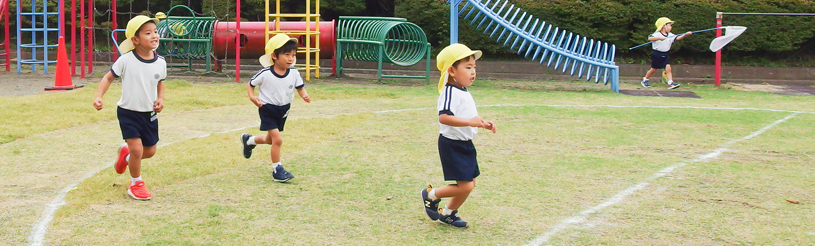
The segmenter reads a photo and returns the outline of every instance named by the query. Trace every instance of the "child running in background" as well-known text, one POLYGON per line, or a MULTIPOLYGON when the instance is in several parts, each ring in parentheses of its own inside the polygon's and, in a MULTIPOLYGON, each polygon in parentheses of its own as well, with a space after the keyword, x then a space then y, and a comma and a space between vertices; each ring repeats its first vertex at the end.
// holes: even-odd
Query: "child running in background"
POLYGON ((247 86, 248 96, 251 102, 257 106, 261 122, 260 131, 267 131, 266 135, 258 136, 253 136, 249 134, 242 134, 240 139, 243 147, 243 154, 246 159, 250 158, 253 150, 257 144, 271 144, 272 176, 274 181, 284 183, 295 177, 283 168, 280 158, 280 154, 282 143, 282 133, 287 118, 291 103, 294 98, 294 89, 305 102, 310 102, 310 98, 304 86, 304 82, 297 69, 293 67, 295 60, 297 45, 297 39, 291 38, 285 34, 277 34, 268 41, 265 48, 266 54, 260 57, 259 61, 264 68, 254 75, 247 86), (258 87, 258 96, 255 96, 255 87, 258 87))
POLYGON ((687 36, 692 35, 692 32, 688 32, 683 35, 678 36, 670 32, 672 28, 673 21, 665 17, 661 17, 655 22, 656 30, 653 34, 649 35, 648 41, 653 41, 652 45, 653 51, 651 54, 651 69, 649 69, 641 82, 641 85, 646 88, 650 88, 649 79, 658 69, 664 69, 667 79, 668 89, 674 89, 680 87, 680 84, 674 82, 668 52, 670 49, 673 42, 684 39, 687 36))

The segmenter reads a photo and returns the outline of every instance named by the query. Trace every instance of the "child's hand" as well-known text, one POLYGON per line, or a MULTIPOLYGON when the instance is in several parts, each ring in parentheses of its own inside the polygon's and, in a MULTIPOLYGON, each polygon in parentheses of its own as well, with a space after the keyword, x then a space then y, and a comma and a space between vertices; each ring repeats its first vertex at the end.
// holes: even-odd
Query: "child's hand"
POLYGON ((98 111, 104 108, 103 103, 103 102, 102 98, 98 97, 94 100, 93 104, 94 108, 98 111))
POLYGON ((157 99, 154 103, 153 108, 154 106, 154 110, 156 113, 160 113, 163 109, 163 99, 157 99))
POLYGON ((693 34, 691 31, 687 31, 689 32, 685 33, 686 36, 689 36, 693 34))
POLYGON ((496 133, 497 129, 497 127, 494 122, 488 121, 484 121, 482 124, 484 129, 490 130, 494 133, 496 133))
POLYGON ((311 99, 310 101, 310 96, 307 94, 302 97, 302 98, 305 102, 310 103, 311 99))
POLYGON ((258 97, 254 96, 250 96, 249 98, 251 102, 252 101, 257 107, 262 107, 262 104, 258 97))

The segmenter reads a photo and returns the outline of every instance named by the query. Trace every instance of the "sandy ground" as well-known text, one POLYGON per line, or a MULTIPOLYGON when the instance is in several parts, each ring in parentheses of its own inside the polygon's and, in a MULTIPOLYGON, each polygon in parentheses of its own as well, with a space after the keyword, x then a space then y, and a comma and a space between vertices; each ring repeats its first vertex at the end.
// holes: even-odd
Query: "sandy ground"
MULTIPOLYGON (((48 87, 53 87, 55 84, 55 78, 53 74, 49 74, 45 75, 41 73, 28 73, 18 74, 14 71, 10 72, 1 71, 0 74, 0 96, 18 96, 31 95, 41 93, 49 93, 49 91, 43 90, 48 87)), ((79 77, 75 77, 71 80, 73 85, 84 85, 92 81, 89 79, 80 79, 79 77)), ((99 79, 95 79, 97 83, 99 79)), ((52 94, 54 91, 50 91, 52 94)))

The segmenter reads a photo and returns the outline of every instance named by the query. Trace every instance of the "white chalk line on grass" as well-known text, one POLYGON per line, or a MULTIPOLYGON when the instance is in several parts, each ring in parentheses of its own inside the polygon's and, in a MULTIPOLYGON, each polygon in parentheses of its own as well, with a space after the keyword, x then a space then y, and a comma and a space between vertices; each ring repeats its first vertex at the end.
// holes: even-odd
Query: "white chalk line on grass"
MULTIPOLYGON (((102 171, 114 165, 113 161, 111 163, 88 173, 65 188, 61 190, 53 200, 45 206, 45 210, 37 222, 32 229, 30 237, 29 236, 30 245, 34 245, 38 246, 43 245, 45 235, 47 232, 48 226, 53 219, 55 212, 62 206, 66 204, 64 199, 70 191, 76 188, 80 183, 102 171)), ((242 130, 250 127, 245 127, 214 133, 217 134, 223 134, 242 130)), ((191 139, 185 139, 179 141, 162 144, 158 144, 157 148, 160 148, 180 142, 189 140, 191 139)), ((200 136, 191 138, 192 139, 209 137, 212 134, 205 134, 200 136)))
POLYGON ((790 119, 800 113, 793 113, 766 126, 746 136, 729 142, 711 152, 702 155, 686 163, 684 162, 667 167, 661 170, 649 177, 644 181, 630 187, 616 194, 602 203, 596 206, 580 212, 578 215, 562 220, 560 223, 554 226, 547 232, 531 241, 526 245, 541 245, 548 242, 553 236, 562 231, 569 228, 574 225, 582 223, 591 215, 607 207, 612 206, 625 200, 625 198, 648 186, 650 182, 655 179, 663 177, 675 170, 689 164, 707 161, 716 158, 730 149, 726 148, 733 144, 743 141, 748 140, 761 134, 773 127, 790 119))
MULTIPOLYGON (((101 168, 91 171, 65 188, 60 191, 55 198, 45 205, 45 210, 38 220, 33 226, 29 238, 30 245, 43 245, 45 235, 47 232, 48 226, 53 219, 54 214, 61 206, 65 205, 64 199, 67 194, 82 182, 103 170, 110 167, 114 164, 112 163, 101 168)), ((483 105, 479 107, 596 107, 619 108, 668 108, 691 109, 731 110, 749 110, 778 112, 803 113, 814 114, 811 112, 789 111, 783 110, 748 108, 727 108, 705 107, 679 106, 632 106, 610 105, 553 105, 531 104, 524 105, 522 104, 508 104, 506 105, 483 105)), ((415 108, 411 109, 386 110, 376 111, 372 111, 376 114, 412 111, 429 110, 435 108, 415 108)), ((249 126, 216 133, 217 134, 227 133, 242 130, 253 126, 249 126)), ((179 142, 178 141, 159 145, 159 148, 179 142)), ((212 134, 205 134, 196 138, 205 138, 212 134)), ((357 113, 347 113, 339 115, 352 115, 357 113)), ((325 116, 325 118, 331 118, 338 115, 332 115, 330 116, 325 116)), ((620 201, 609 204, 612 205, 620 201)), ((190 139, 180 140, 185 141, 190 139)))

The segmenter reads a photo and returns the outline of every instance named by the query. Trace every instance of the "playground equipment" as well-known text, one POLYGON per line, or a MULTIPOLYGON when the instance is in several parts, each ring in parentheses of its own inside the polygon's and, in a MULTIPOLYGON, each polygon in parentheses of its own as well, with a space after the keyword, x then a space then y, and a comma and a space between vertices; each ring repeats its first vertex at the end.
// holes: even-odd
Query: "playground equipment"
POLYGON ((188 65, 167 65, 175 67, 188 67, 189 72, 192 70, 193 60, 206 60, 206 72, 212 71, 211 65, 212 51, 212 39, 213 29, 217 20, 213 17, 196 17, 195 14, 189 7, 181 5, 176 5, 167 12, 168 17, 157 25, 157 30, 160 36, 159 41, 160 44, 156 51, 163 56, 174 58, 187 59, 188 65), (190 16, 173 16, 171 13, 177 8, 185 9, 190 12, 190 16))
POLYGON ((4 39, 2 43, 0 43, 0 60, 0 66, 5 66, 5 69, 7 72, 10 71, 10 57, 7 55, 11 52, 8 46, 10 34, 9 31, 9 21, 8 17, 9 13, 9 0, 0 0, 0 21, 3 21, 4 31, 4 39))
POLYGON ((599 83, 601 76, 604 84, 611 83, 610 89, 619 93, 619 67, 614 64, 615 50, 615 45, 587 38, 555 27, 522 11, 513 4, 509 4, 507 0, 449 0, 450 10, 450 43, 458 43, 458 23, 459 15, 465 12, 464 20, 470 19, 471 24, 478 22, 477 28, 481 28, 483 24, 487 23, 484 32, 490 32, 490 38, 500 31, 496 41, 513 50, 517 49, 517 54, 527 57, 532 56, 532 61, 539 61, 540 65, 548 58, 546 66, 550 66, 554 63, 553 69, 557 70, 562 65, 561 73, 569 72, 570 76, 577 74, 578 79, 585 75, 587 82, 594 75, 595 83, 599 83), (462 2, 467 3, 459 9, 458 5, 462 2), (509 41, 515 39, 509 47, 509 41))
POLYGON ((17 72, 21 74, 21 64, 32 64, 32 72, 36 72, 36 66, 41 63, 44 74, 48 74, 48 64, 56 63, 56 61, 50 61, 48 53, 50 48, 57 48, 58 44, 49 44, 49 33, 58 32, 52 35, 58 36, 62 30, 62 25, 57 24, 56 27, 49 27, 48 16, 58 15, 60 20, 64 20, 62 14, 64 5, 62 0, 58 1, 59 7, 58 12, 48 12, 48 3, 44 0, 40 1, 40 6, 37 6, 37 0, 31 0, 30 10, 23 12, 22 5, 19 1, 17 7, 17 68, 17 72), (31 22, 31 28, 23 28, 23 18, 31 18, 27 22, 31 22), (29 59, 23 59, 23 49, 29 49, 31 58, 29 59), (30 43, 23 44, 24 35, 28 36, 30 34, 30 43), (38 59, 38 54, 42 54, 42 60, 38 59))
POLYGON ((344 59, 361 61, 378 62, 377 78, 423 78, 429 82, 430 60, 431 49, 425 34, 421 28, 403 18, 367 17, 360 17, 340 16, 337 29, 335 73, 338 78, 342 73, 344 59), (382 63, 386 62, 405 67, 417 64, 422 58, 426 59, 425 76, 391 75, 382 74, 382 63))
POLYGON ((318 38, 320 35, 320 13, 319 0, 314 0, 314 14, 312 11, 311 0, 305 0, 305 14, 289 14, 281 13, 280 0, 276 0, 275 11, 271 14, 269 0, 266 0, 265 16, 264 45, 270 37, 279 33, 285 33, 291 37, 301 35, 304 37, 298 43, 297 53, 301 54, 305 54, 305 60, 304 65, 294 65, 306 71, 304 77, 306 81, 310 81, 312 71, 315 77, 319 79, 319 67, 320 39, 318 38), (289 17, 304 18, 306 24, 305 28, 295 31, 281 29, 282 17, 289 17), (270 18, 275 20, 270 26, 270 18), (312 23, 316 25, 314 30, 311 27, 312 23), (273 26, 275 30, 270 29, 273 26))
MULTIPOLYGON (((264 44, 266 23, 264 22, 241 22, 241 30, 240 39, 236 39, 236 33, 227 31, 235 28, 236 22, 216 22, 213 34, 213 48, 214 56, 220 60, 228 58, 235 58, 235 50, 230 48, 235 46, 235 41, 240 40, 241 53, 240 57, 244 59, 256 59, 264 54, 265 42, 264 44)), ((320 52, 320 58, 329 59, 333 56, 335 36, 335 21, 321 21, 319 24, 319 32, 320 34, 318 38, 313 37, 308 41, 313 44, 319 43, 319 50, 328 52, 320 52)), ((302 21, 284 21, 280 22, 281 32, 305 30, 307 23, 302 21)), ((292 34, 288 34, 290 37, 299 39, 298 43, 302 44, 306 43, 304 35, 292 34)), ((312 32, 318 29, 315 25, 311 25, 312 32)), ((276 22, 271 22, 270 25, 276 25, 276 22)))

